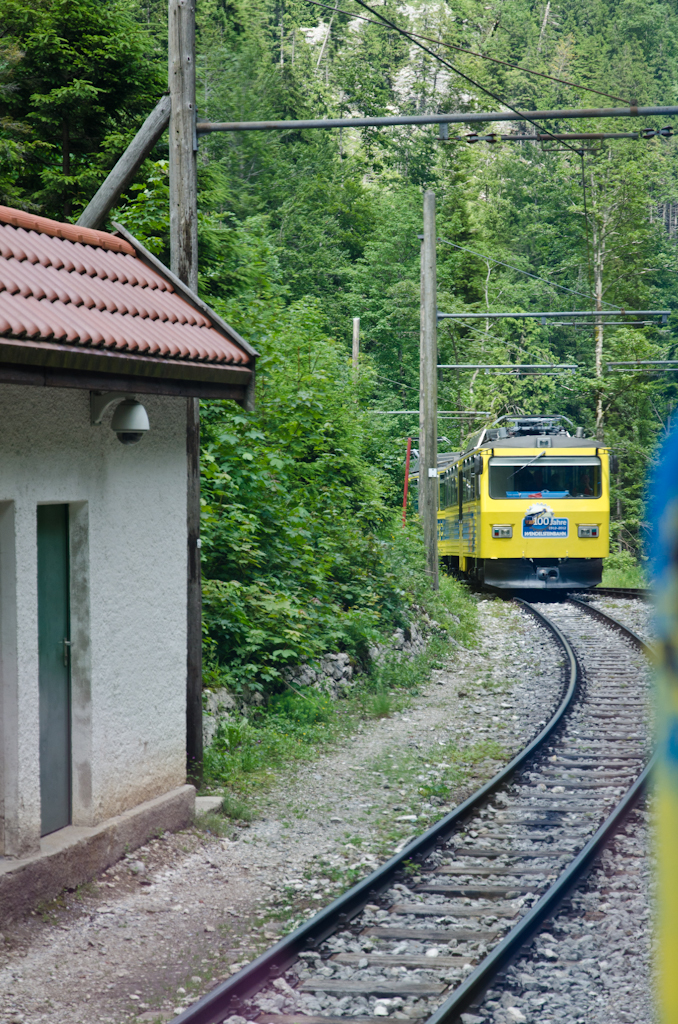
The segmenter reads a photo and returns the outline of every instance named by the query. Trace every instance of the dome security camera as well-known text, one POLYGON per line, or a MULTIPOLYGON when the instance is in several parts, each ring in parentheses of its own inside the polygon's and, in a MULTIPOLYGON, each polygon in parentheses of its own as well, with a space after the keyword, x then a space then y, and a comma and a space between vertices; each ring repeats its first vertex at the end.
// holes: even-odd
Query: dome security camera
POLYGON ((123 445, 135 445, 151 427, 145 407, 130 394, 115 392, 90 392, 90 421, 93 426, 101 426, 105 414, 111 407, 116 406, 111 422, 111 427, 123 445))
POLYGON ((118 440, 125 445, 137 444, 151 427, 145 407, 139 402, 133 399, 126 399, 118 405, 112 417, 111 426, 112 430, 116 432, 118 440))

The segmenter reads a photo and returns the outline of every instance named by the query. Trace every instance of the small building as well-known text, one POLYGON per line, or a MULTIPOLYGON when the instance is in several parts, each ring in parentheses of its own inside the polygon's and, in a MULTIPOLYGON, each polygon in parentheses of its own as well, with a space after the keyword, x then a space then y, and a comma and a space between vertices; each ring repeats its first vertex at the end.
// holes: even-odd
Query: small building
POLYGON ((77 884, 162 828, 180 827, 192 818, 195 790, 186 784, 187 599, 187 431, 191 399, 226 398, 252 408, 256 352, 124 229, 115 234, 76 227, 0 206, 0 917, 27 909, 31 901, 56 894, 65 884, 77 884))

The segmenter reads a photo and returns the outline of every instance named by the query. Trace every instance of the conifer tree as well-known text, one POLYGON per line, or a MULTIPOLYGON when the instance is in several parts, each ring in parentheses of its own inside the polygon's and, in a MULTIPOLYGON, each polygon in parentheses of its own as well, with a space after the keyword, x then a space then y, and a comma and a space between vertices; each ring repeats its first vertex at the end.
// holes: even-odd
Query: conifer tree
POLYGON ((99 3, 94 0, 0 0, 0 17, 5 47, 19 56, 12 63, 5 89, 0 92, 0 122, 6 142, 4 176, 19 201, 49 216, 70 220, 86 204, 108 169, 127 144, 133 131, 149 112, 166 85, 163 55, 153 48, 145 32, 120 2, 99 3), (8 163, 8 143, 20 144, 21 127, 29 126, 30 140, 19 165, 8 163))

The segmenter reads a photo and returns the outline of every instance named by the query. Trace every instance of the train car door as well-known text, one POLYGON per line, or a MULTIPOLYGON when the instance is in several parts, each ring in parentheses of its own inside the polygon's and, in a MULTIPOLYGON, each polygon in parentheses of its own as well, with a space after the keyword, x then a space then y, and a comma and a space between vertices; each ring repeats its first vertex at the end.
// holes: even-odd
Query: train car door
POLYGON ((457 478, 458 490, 458 539, 459 545, 458 550, 460 559, 464 556, 465 552, 464 547, 463 524, 464 483, 461 466, 459 466, 457 478))
POLYGON ((69 565, 69 510, 67 504, 37 506, 39 692, 41 824, 41 834, 46 835, 71 823, 71 717, 70 662, 69 565))

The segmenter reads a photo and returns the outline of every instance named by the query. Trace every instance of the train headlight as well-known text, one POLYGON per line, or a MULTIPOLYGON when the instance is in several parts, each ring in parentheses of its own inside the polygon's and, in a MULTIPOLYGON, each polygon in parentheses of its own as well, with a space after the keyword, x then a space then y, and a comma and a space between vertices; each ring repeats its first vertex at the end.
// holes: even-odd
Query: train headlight
POLYGON ((492 539, 512 538, 513 534, 513 527, 510 525, 492 525, 492 539))
POLYGON ((578 538, 599 538, 599 529, 598 525, 588 524, 578 524, 578 538))

